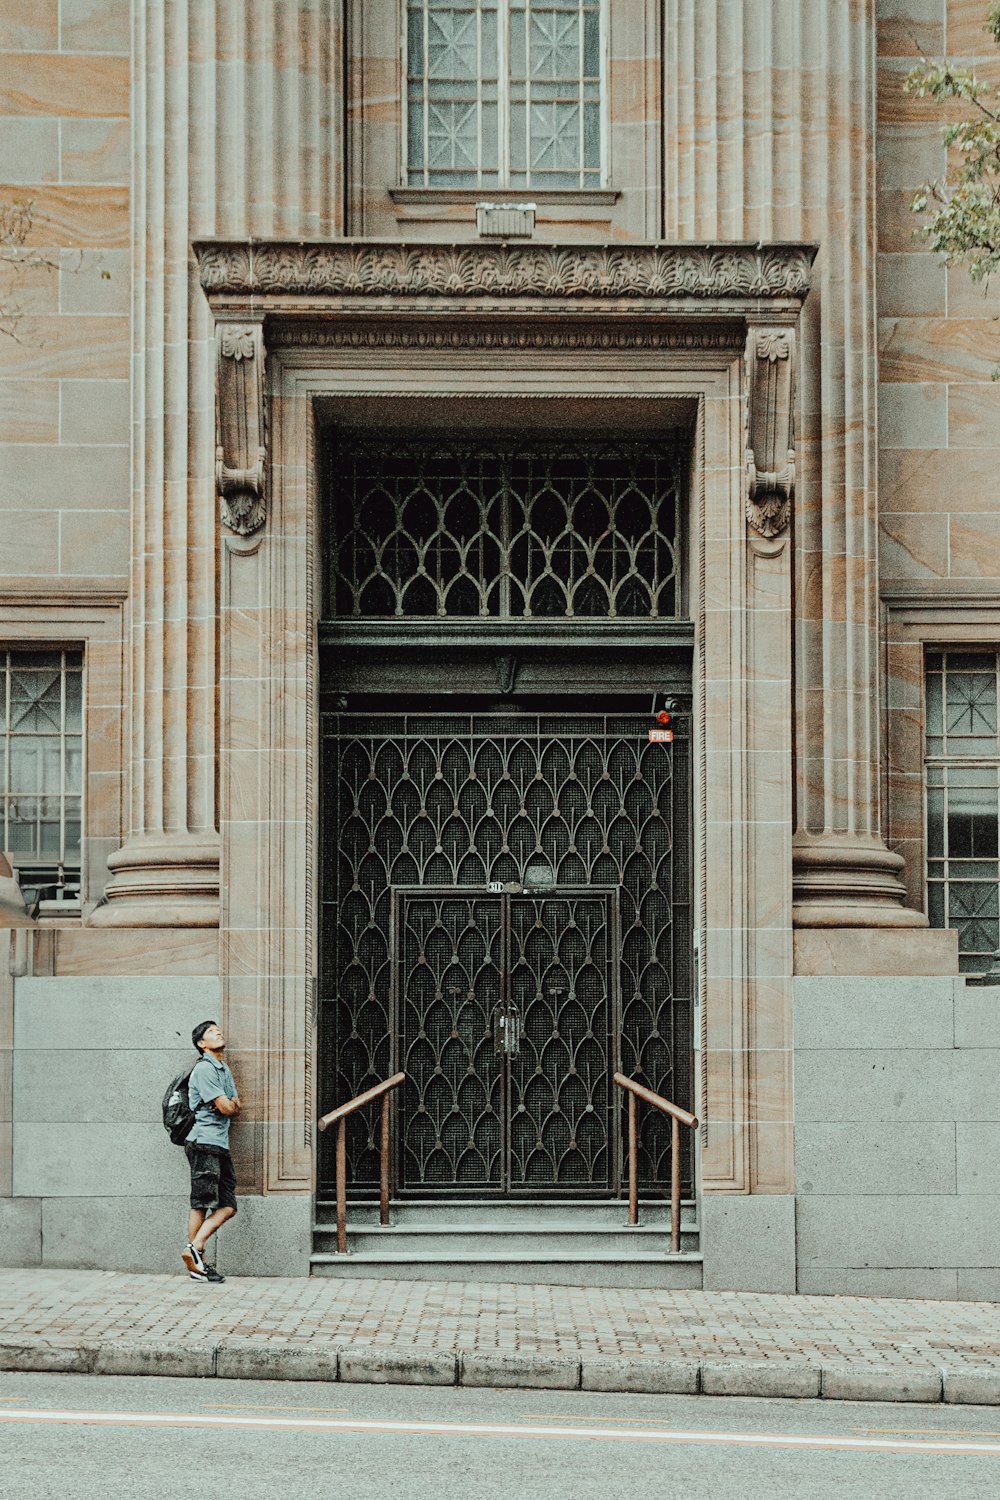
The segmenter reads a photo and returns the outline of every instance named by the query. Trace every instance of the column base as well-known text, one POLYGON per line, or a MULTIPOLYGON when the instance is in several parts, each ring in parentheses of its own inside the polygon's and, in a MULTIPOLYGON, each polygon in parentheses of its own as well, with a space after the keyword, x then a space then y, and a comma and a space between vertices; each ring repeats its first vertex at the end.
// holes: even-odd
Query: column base
POLYGON ((177 927, 218 927, 220 911, 220 840, 216 834, 155 834, 132 839, 107 860, 111 878, 105 890, 106 901, 89 915, 87 926, 108 928, 177 927))
POLYGON ((906 891, 902 878, 905 861, 873 836, 797 834, 793 841, 793 925, 801 927, 905 928, 928 928, 927 916, 906 906, 906 891))

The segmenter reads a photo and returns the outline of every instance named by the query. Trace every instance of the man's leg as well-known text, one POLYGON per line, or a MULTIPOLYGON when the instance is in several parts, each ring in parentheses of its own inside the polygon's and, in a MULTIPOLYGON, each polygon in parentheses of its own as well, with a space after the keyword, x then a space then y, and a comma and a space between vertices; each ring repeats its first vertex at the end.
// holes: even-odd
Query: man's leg
POLYGON ((188 1226, 188 1243, 193 1242, 206 1216, 204 1209, 192 1207, 189 1211, 188 1226))
MULTIPOLYGON (((208 1216, 203 1218, 200 1226, 195 1226, 195 1232, 191 1234, 191 1242, 200 1254, 204 1252, 207 1242, 223 1224, 235 1215, 236 1209, 230 1206, 220 1206, 212 1211, 208 1216)), ((192 1219, 195 1214, 192 1210, 192 1219)))

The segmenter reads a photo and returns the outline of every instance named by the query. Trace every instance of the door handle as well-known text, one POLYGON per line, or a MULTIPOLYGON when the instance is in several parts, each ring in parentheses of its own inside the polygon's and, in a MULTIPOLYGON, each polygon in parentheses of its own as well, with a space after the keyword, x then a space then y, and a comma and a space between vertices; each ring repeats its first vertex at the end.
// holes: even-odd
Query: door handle
POLYGON ((510 1056, 519 1055, 521 1036, 521 1017, 516 1010, 504 1011, 498 1008, 494 1016, 494 1036, 495 1052, 510 1056))

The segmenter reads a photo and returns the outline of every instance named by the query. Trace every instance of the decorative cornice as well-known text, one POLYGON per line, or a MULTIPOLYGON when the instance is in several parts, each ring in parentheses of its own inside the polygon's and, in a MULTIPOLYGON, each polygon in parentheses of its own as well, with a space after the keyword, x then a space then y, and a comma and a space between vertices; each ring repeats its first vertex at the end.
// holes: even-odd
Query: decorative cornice
POLYGON ((446 245, 367 242, 294 243, 288 242, 196 242, 202 286, 208 295, 271 296, 421 297, 513 299, 803 299, 808 292, 815 247, 801 244, 562 246, 491 244, 446 245))

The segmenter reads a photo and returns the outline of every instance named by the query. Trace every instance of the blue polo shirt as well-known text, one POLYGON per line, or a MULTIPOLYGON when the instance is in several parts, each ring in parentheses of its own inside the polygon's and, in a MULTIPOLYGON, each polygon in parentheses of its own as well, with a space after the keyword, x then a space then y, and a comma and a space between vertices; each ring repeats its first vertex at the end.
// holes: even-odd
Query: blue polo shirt
POLYGON ((231 1099, 236 1097, 236 1089, 232 1073, 227 1064, 205 1053, 192 1070, 189 1081, 189 1105, 195 1115, 195 1123, 185 1143, 210 1145, 229 1150, 230 1118, 219 1113, 214 1107, 214 1100, 222 1095, 231 1099))

